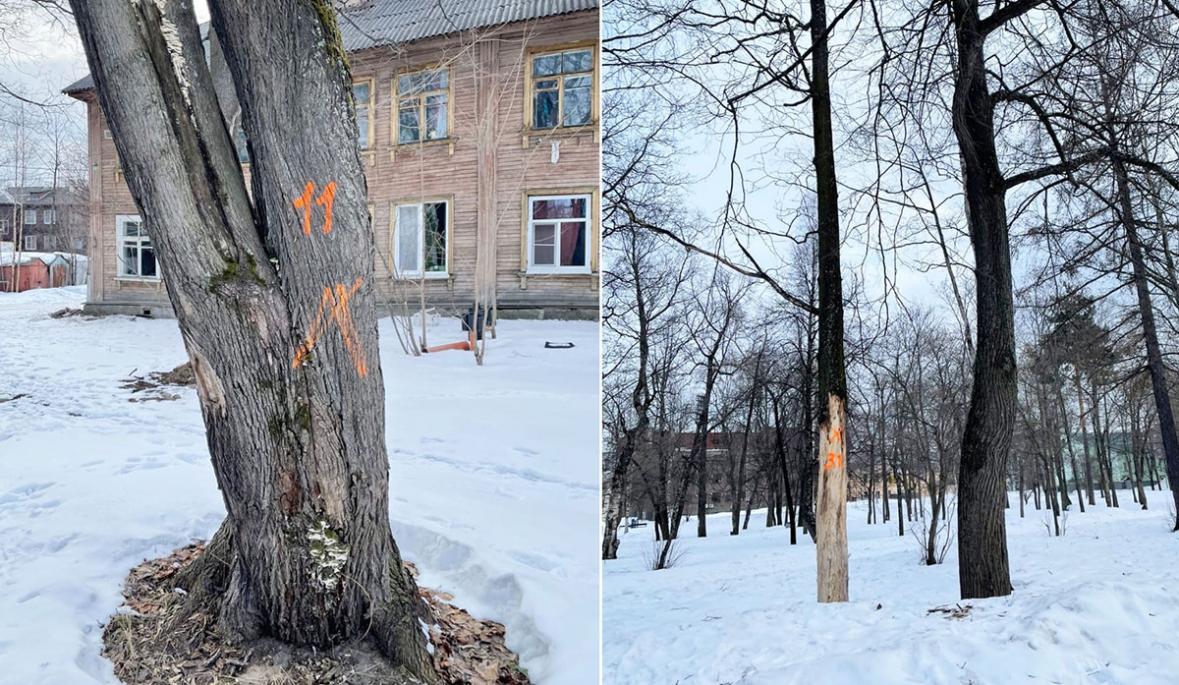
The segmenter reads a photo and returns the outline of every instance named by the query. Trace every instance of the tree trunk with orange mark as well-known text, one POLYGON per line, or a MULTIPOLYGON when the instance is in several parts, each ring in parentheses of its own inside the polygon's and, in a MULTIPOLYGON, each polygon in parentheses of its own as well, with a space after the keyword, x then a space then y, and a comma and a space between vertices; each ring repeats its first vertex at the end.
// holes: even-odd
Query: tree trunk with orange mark
POLYGON ((846 447, 844 435, 846 413, 843 399, 831 393, 828 397, 826 409, 827 422, 821 425, 819 433, 820 467, 818 479, 817 518, 818 531, 817 548, 818 602, 840 602, 848 600, 848 568, 846 518, 846 494, 847 488, 846 447))
POLYGON ((846 383, 837 177, 835 167, 829 82, 826 4, 824 0, 811 0, 810 33, 813 42, 811 92, 814 135, 817 213, 819 321, 818 377, 819 425, 819 467, 817 487, 817 593, 819 602, 848 601, 848 558, 846 524, 847 477, 846 468, 846 383))
POLYGON ((370 639, 393 661, 429 683, 437 680, 421 626, 432 619, 403 566, 389 526, 389 477, 384 428, 384 386, 378 357, 376 297, 373 288, 374 245, 344 52, 331 7, 325 0, 212 0, 212 28, 224 51, 249 139, 253 192, 248 192, 213 84, 189 1, 71 0, 97 90, 129 184, 153 240, 196 379, 211 458, 229 515, 202 558, 178 583, 189 591, 190 607, 218 617, 220 630, 231 641, 267 637, 298 645, 327 648, 353 640, 370 639))

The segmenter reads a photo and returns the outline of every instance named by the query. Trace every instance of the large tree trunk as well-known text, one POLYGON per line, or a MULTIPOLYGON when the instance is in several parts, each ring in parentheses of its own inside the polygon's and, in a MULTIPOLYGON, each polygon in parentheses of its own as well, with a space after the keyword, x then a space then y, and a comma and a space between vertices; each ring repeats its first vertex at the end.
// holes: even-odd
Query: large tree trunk
POLYGON ((814 136, 817 212, 819 312, 818 387, 820 410, 818 425, 819 461, 817 497, 817 588, 819 602, 848 601, 848 558, 846 520, 847 474, 846 406, 847 396, 843 344, 843 307, 841 277, 838 193, 834 154, 828 68, 828 30, 825 0, 811 0, 810 32, 813 45, 812 59, 811 94, 814 136))
POLYGON ((963 436, 959 474, 958 538, 960 590, 963 598, 1002 596, 1011 592, 1005 524, 1006 466, 1012 439, 1016 401, 1016 375, 1013 295, 1004 181, 996 152, 992 100, 987 87, 983 49, 985 36, 980 25, 977 0, 953 0, 952 12, 957 48, 953 105, 953 124, 962 163, 968 224, 975 259, 977 332, 971 398, 963 436))
POLYGON ((222 549, 224 587, 218 598, 221 626, 228 639, 270 638, 323 648, 365 636, 373 637, 386 655, 425 679, 436 679, 419 622, 427 612, 410 577, 405 573, 389 527, 383 381, 379 362, 373 273, 374 249, 344 53, 331 7, 312 0, 213 1, 213 26, 224 47, 242 109, 252 157, 253 205, 222 116, 190 4, 183 1, 71 0, 102 104, 130 187, 150 232, 194 372, 214 470, 229 514, 213 545, 222 549))

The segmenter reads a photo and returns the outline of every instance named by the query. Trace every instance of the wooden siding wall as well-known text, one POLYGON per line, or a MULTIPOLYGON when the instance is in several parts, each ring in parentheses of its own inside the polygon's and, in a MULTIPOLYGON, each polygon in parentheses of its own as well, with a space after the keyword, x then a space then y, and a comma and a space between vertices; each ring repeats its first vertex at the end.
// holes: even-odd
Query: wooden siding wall
MULTIPOLYGON (((598 12, 581 12, 396 46, 362 51, 349 55, 354 80, 373 80, 375 104, 369 147, 363 151, 378 251, 377 274, 390 301, 418 303, 421 280, 393 280, 386 265, 393 265, 393 229, 396 204, 445 198, 450 204, 449 279, 426 279, 424 286, 429 305, 450 309, 466 309, 472 300, 480 194, 493 194, 497 229, 497 285, 500 307, 596 310, 598 302, 599 134, 600 104, 595 83, 594 125, 585 128, 537 132, 527 130, 528 54, 579 45, 598 47, 598 12), (526 275, 526 196, 551 193, 592 194, 590 249, 591 275, 526 275), (396 75, 439 65, 450 67, 450 138, 398 146, 394 137, 396 75), (477 129, 484 117, 496 117, 495 174, 480 174, 477 129)), ((90 253, 91 257, 90 302, 100 304, 159 306, 168 302, 161 283, 124 279, 117 277, 118 251, 115 216, 139 213, 119 170, 114 142, 106 137, 101 109, 93 100, 88 108, 91 173, 90 253)))

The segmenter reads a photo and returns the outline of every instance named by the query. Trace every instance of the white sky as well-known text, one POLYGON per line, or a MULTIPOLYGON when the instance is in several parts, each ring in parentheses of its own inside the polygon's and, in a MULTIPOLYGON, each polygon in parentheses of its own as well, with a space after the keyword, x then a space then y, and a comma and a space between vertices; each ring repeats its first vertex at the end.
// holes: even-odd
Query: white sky
MULTIPOLYGON (((54 105, 67 121, 67 132, 76 145, 84 145, 86 132, 86 105, 62 94, 61 90, 88 73, 84 52, 71 17, 59 17, 39 9, 30 9, 21 15, 2 17, 0 23, 8 32, 0 43, 0 82, 31 100, 54 105)), ((19 105, 10 100, 0 100, 0 141, 6 139, 3 130, 5 119, 26 118, 35 113, 35 108, 27 108, 25 115, 14 111, 19 105)), ((13 167, 7 147, 0 144, 0 185, 12 185, 13 167)), ((198 21, 208 21, 209 15, 206 0, 194 0, 194 8, 198 21)), ((25 178, 26 183, 40 182, 35 178, 25 178)))

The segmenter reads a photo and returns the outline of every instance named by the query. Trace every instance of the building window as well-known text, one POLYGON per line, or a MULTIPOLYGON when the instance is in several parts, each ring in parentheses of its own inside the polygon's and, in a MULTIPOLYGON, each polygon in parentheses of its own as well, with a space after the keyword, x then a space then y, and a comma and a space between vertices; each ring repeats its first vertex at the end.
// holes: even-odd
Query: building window
POLYGON ((404 74, 397 77, 395 99, 398 104, 398 115, 395 121, 396 129, 396 140, 401 144, 446 139, 449 134, 449 68, 440 68, 404 74))
POLYGON ((0 238, 4 238, 8 235, 9 225, 9 221, 6 219, 0 219, 0 238))
POLYGON ((43 224, 48 225, 53 225, 55 222, 55 210, 51 209, 45 209, 42 213, 42 220, 43 224))
POLYGON ((566 196, 529 196, 528 201, 528 236, 529 272, 538 273, 590 273, 589 256, 590 213, 592 200, 590 195, 570 195, 566 196))
POLYGON ((540 129, 589 125, 593 121, 594 73, 594 48, 580 48, 559 52, 533 55, 531 59, 531 128, 540 129))
POLYGON ((37 248, 37 235, 30 235, 28 236, 24 236, 23 241, 23 249, 26 251, 35 251, 37 248))
POLYGON ((444 277, 448 274, 448 259, 447 254, 449 221, 447 201, 429 201, 421 203, 397 205, 395 212, 394 245, 394 262, 398 276, 404 277, 409 276, 444 277))
POLYGON ((85 241, 81 238, 75 238, 73 242, 75 252, 80 252, 84 251, 85 245, 85 241))
POLYGON ((366 149, 370 147, 373 131, 374 91, 372 78, 353 81, 352 91, 356 114, 359 144, 361 149, 366 149))
POLYGON ((136 216, 116 216, 119 253, 118 275, 123 278, 158 279, 158 271, 153 246, 140 218, 136 216))
POLYGON ((33 208, 24 208, 24 225, 32 225, 36 224, 37 220, 37 210, 33 208))

